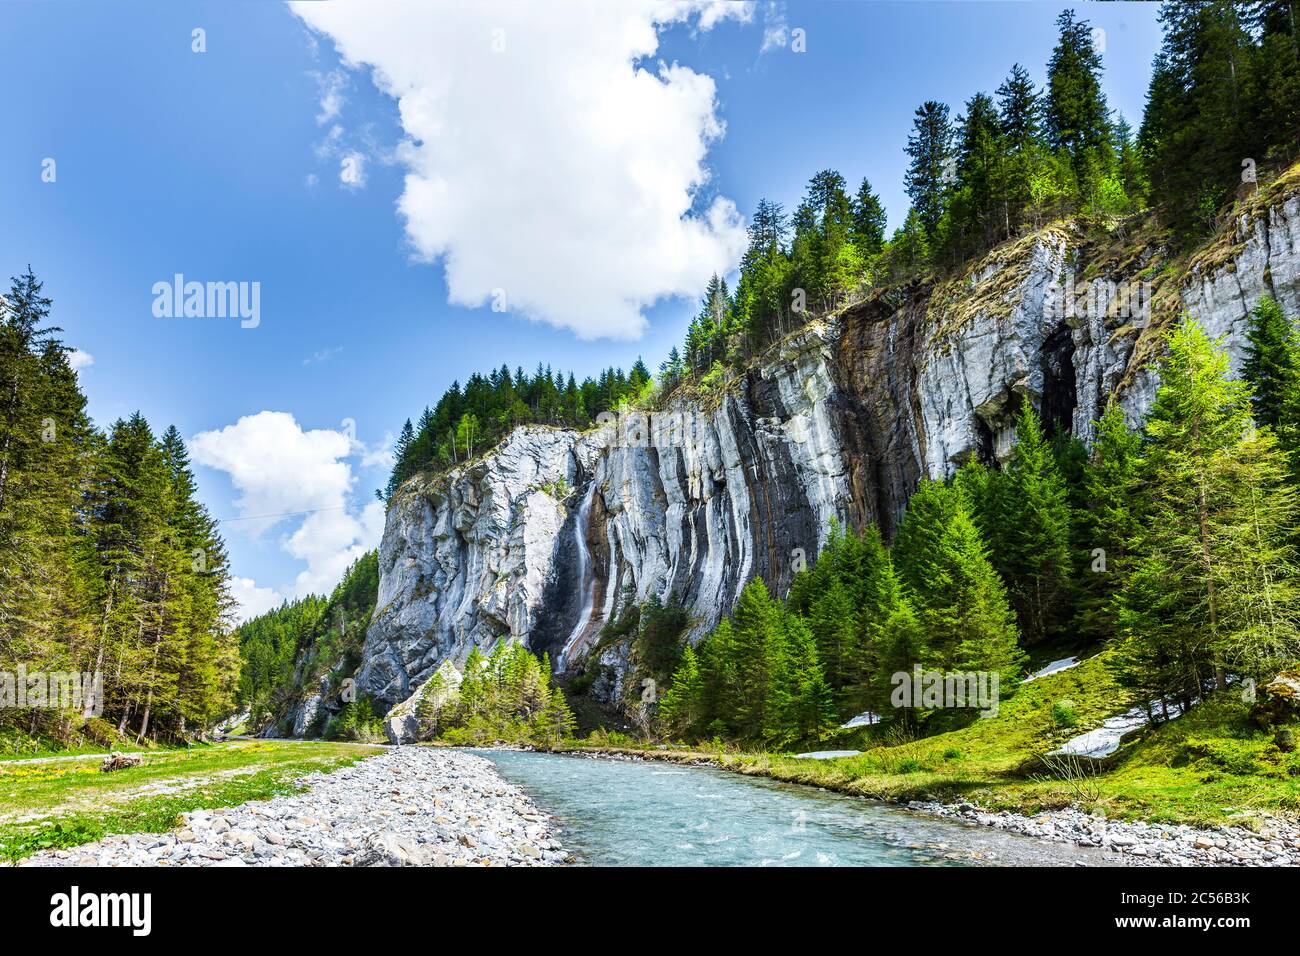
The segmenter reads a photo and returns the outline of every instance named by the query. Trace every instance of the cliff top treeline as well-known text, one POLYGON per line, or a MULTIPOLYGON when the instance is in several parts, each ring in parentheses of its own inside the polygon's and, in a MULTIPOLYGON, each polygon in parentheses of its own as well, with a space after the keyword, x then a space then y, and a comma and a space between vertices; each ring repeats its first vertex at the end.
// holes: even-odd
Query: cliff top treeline
POLYGON ((1047 83, 1039 89, 1026 68, 1015 63, 996 90, 975 92, 958 110, 935 100, 919 105, 905 149, 907 191, 912 204, 902 226, 886 236, 886 212, 868 180, 852 188, 837 170, 817 171, 793 214, 770 198, 756 204, 734 290, 719 276, 711 281, 681 349, 672 349, 654 380, 640 360, 629 375, 612 369, 580 384, 540 367, 532 377, 502 369, 451 387, 414 427, 403 427, 387 495, 420 468, 448 466, 490 446, 517 424, 533 421, 584 427, 602 411, 665 394, 684 382, 707 389, 809 318, 877 289, 953 272, 994 246, 1067 216, 1122 217, 1147 208, 1155 210, 1177 243, 1190 247, 1211 231, 1244 182, 1262 181, 1300 157, 1300 42, 1294 1, 1168 3, 1162 8, 1163 44, 1156 58, 1140 128, 1110 109, 1102 88, 1103 56, 1089 23, 1068 9, 1058 17, 1058 40, 1047 62, 1047 83))

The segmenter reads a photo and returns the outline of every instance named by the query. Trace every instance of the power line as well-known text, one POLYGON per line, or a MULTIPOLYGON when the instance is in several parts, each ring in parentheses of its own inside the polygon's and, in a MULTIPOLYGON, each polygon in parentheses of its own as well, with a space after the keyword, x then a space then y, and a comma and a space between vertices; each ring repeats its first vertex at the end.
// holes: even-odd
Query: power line
POLYGON ((276 514, 246 516, 231 518, 221 518, 215 519, 220 523, 228 523, 252 520, 266 520, 286 517, 308 515, 323 512, 346 510, 347 506, 336 506, 332 507, 276 514))

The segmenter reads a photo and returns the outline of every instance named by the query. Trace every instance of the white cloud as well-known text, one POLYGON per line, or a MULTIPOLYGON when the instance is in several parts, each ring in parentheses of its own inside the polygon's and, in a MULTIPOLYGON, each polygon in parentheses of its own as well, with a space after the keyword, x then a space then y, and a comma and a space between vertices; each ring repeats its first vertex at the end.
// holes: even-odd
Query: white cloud
POLYGON ((365 174, 365 156, 357 151, 352 151, 343 156, 340 162, 339 180, 344 185, 354 188, 364 187, 366 181, 365 174))
POLYGON ((93 355, 79 349, 75 349, 67 354, 67 359, 69 364, 74 371, 78 372, 93 365, 95 361, 93 355))
MULTIPOLYGON (((383 528, 383 505, 376 501, 355 512, 348 498, 356 480, 348 458, 369 452, 345 432, 326 429, 303 430, 290 413, 263 411, 221 429, 198 434, 188 443, 193 461, 227 473, 240 496, 234 503, 242 520, 235 527, 255 538, 285 521, 297 527, 280 541, 281 549, 306 565, 291 585, 273 592, 288 597, 330 592, 350 563, 378 544, 383 528)), ((249 582, 238 587, 258 596, 269 590, 249 582)))
POLYGON ((482 306, 502 289, 511 311, 573 330, 583 337, 637 338, 646 324, 641 311, 662 297, 698 295, 712 273, 732 270, 746 243, 743 222, 731 200, 708 196, 707 149, 725 130, 717 112, 714 80, 685 66, 654 61, 662 25, 688 22, 705 31, 724 19, 752 19, 754 4, 698 0, 584 0, 562 6, 485 0, 472 3, 339 3, 292 3, 292 10, 310 26, 331 37, 348 67, 370 66, 375 84, 398 100, 400 119, 409 139, 397 152, 408 173, 398 207, 418 259, 442 260, 453 304, 482 306))
POLYGON ((391 432, 386 432, 382 442, 373 446, 368 446, 361 442, 357 442, 361 459, 362 467, 372 467, 379 466, 390 470, 395 462, 395 457, 392 449, 394 438, 391 432))
POLYGON ((764 8, 763 21, 763 37, 760 52, 767 52, 773 49, 783 48, 788 44, 790 37, 789 29, 785 14, 785 4, 777 2, 767 2, 764 8))
POLYGON ((299 596, 311 593, 329 593, 342 577, 348 566, 376 546, 382 536, 385 511, 382 502, 372 501, 355 517, 343 511, 318 512, 308 516, 284 544, 285 549, 294 557, 307 562, 307 568, 298 575, 292 592, 299 596))
POLYGON ((320 111, 316 117, 317 124, 322 125, 335 119, 339 116, 346 99, 343 92, 347 84, 347 74, 341 70, 333 70, 327 73, 314 73, 320 92, 320 111))
POLYGON ((230 582, 231 595, 236 604, 234 619, 236 625, 280 606, 283 600, 282 596, 272 588, 258 586, 253 579, 241 577, 231 577, 230 582))
POLYGON ((343 351, 343 347, 339 347, 327 348, 316 351, 302 361, 302 366, 308 366, 325 362, 343 351))

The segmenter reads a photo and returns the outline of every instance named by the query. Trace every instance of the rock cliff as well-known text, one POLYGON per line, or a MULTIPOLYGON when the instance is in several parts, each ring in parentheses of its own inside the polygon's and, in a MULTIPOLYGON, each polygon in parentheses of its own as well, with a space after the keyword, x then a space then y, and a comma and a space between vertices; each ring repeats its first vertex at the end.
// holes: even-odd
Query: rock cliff
MULTIPOLYGON (((388 705, 406 699, 446 661, 462 664, 470 649, 513 638, 569 668, 581 661, 602 625, 631 603, 674 591, 689 609, 697 636, 713 626, 755 574, 783 594, 800 560, 814 558, 833 518, 857 524, 875 520, 891 535, 918 478, 944 476, 969 455, 999 460, 1014 444, 1014 417, 1022 395, 1086 441, 1109 396, 1117 394, 1135 424, 1152 402, 1156 380, 1147 366, 1158 353, 1161 332, 1184 310, 1226 338, 1236 363, 1241 359, 1245 318, 1261 295, 1273 295, 1291 315, 1300 314, 1300 184, 1285 180, 1244 204, 1212 244, 1193 256, 1177 256, 1149 216, 1103 227, 1063 221, 997 248, 963 275, 938 285, 889 289, 802 328, 744 373, 710 392, 681 393, 660 412, 618 418, 585 433, 537 426, 520 427, 493 451, 444 475, 414 477, 392 499, 380 552, 380 591, 357 678, 359 690, 388 705)), ((627 659, 614 650, 609 661, 617 672, 627 659)))

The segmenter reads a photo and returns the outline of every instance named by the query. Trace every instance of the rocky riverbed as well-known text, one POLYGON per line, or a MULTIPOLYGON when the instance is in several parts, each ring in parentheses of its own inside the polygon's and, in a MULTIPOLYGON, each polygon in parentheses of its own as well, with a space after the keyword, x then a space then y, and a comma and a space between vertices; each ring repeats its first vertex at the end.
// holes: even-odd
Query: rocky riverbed
POLYGON ((48 851, 29 857, 22 865, 59 866, 534 866, 556 865, 569 861, 548 817, 518 788, 505 782, 490 761, 469 753, 403 746, 329 774, 313 774, 303 779, 307 792, 223 809, 199 810, 183 815, 184 824, 171 832, 120 835, 68 850, 48 851))
POLYGON ((991 811, 966 803, 955 804, 915 801, 906 804, 912 810, 1057 842, 1102 848, 1125 855, 1134 866, 1300 866, 1300 824, 1275 817, 1263 817, 1258 832, 1237 826, 1200 829, 1184 825, 1109 820, 1072 809, 1053 811, 1030 817, 1014 813, 991 811))

